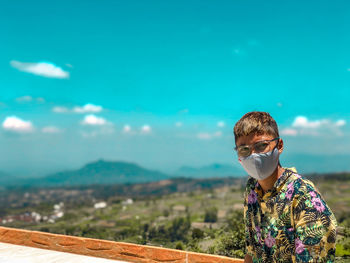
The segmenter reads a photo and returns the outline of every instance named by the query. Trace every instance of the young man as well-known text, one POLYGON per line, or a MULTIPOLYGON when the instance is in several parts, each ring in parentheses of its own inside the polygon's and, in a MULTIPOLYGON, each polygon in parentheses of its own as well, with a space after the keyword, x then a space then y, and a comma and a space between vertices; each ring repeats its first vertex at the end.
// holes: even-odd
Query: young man
POLYGON ((244 262, 333 262, 335 255, 336 229, 336 219, 321 195, 312 182, 303 178, 296 173, 295 169, 284 168, 280 165, 279 157, 283 150, 283 141, 279 136, 278 128, 274 119, 267 112, 248 112, 235 125, 234 130, 236 149, 239 161, 250 177, 247 181, 244 204, 244 216, 246 231, 246 245, 247 253, 244 262))

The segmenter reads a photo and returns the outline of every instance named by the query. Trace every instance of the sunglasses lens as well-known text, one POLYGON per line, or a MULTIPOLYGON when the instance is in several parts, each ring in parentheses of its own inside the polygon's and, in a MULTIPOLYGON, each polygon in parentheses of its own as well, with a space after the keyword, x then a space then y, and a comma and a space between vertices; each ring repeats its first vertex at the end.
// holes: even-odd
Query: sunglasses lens
POLYGON ((265 142, 260 142, 256 144, 255 143, 254 148, 257 153, 262 152, 264 151, 269 144, 265 142))
POLYGON ((238 147, 237 151, 239 156, 244 157, 245 157, 249 156, 251 151, 250 152, 250 147, 246 146, 240 146, 242 147, 238 147))

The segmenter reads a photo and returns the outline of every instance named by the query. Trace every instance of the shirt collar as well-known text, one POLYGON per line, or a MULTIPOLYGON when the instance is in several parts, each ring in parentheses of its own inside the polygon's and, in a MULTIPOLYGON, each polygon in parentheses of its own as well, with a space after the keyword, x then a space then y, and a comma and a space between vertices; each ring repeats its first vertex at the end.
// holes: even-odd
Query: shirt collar
POLYGON ((274 184, 273 188, 272 188, 263 194, 263 191, 260 185, 257 180, 258 179, 251 178, 252 180, 250 183, 251 189, 258 193, 258 196, 264 199, 265 199, 274 194, 280 191, 283 186, 288 178, 289 178, 292 173, 293 175, 293 173, 292 169, 284 168, 285 170, 282 174, 276 181, 274 184))

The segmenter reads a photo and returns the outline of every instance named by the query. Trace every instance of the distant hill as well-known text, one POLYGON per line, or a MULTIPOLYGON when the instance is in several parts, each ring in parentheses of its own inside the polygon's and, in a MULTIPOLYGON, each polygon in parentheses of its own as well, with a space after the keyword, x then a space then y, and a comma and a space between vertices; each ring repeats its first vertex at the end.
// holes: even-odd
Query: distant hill
POLYGON ((15 177, 12 175, 2 171, 0 171, 0 189, 7 186, 8 185, 14 184, 18 182, 19 178, 15 177))
POLYGON ((228 164, 223 164, 215 163, 210 165, 197 168, 192 167, 188 166, 183 166, 176 171, 175 174, 179 176, 194 178, 207 178, 230 177, 241 177, 246 175, 245 171, 240 166, 236 166, 228 164))
POLYGON ((287 167, 295 167, 300 174, 302 175, 314 173, 322 174, 327 173, 333 174, 334 173, 350 171, 350 154, 336 154, 332 155, 320 154, 319 155, 313 154, 291 154, 287 151, 285 146, 285 153, 281 155, 280 159, 282 166, 287 167))
POLYGON ((0 171, 0 183, 2 183, 4 181, 8 180, 9 176, 10 175, 2 171, 0 171))
POLYGON ((137 183, 141 183, 164 180, 169 178, 169 176, 160 172, 146 169, 141 167, 137 164, 119 161, 115 162, 100 160, 99 161, 90 163, 80 169, 71 171, 65 171, 52 174, 42 178, 37 178, 29 180, 22 180, 21 184, 33 186, 74 186, 81 185, 104 184, 114 184, 137 183))
POLYGON ((320 174, 316 173, 308 174, 305 175, 306 178, 312 180, 313 182, 326 181, 330 182, 331 181, 343 181, 345 182, 350 181, 350 172, 340 172, 336 173, 330 173, 320 174))

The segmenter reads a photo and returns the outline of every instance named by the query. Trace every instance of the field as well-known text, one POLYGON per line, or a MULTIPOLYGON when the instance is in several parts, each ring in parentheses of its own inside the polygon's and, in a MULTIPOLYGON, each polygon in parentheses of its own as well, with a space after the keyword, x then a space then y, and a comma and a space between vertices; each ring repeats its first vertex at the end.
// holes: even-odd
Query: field
MULTIPOLYGON (((203 181, 198 188, 193 180, 182 182, 183 185, 192 185, 187 187, 172 189, 170 181, 162 181, 157 183, 133 185, 128 196, 124 193, 113 192, 112 188, 103 191, 103 187, 68 189, 28 189, 24 192, 18 189, 4 190, 1 195, 2 201, 12 202, 10 206, 1 210, 2 225, 69 235, 81 236, 143 244, 237 257, 244 257, 244 241, 242 205, 244 180, 228 180, 224 185, 217 185, 210 181, 203 181), (16 198, 21 199, 19 203, 15 202, 16 198), (158 189, 168 189, 162 192, 158 189), (149 187, 154 190, 148 192, 149 187), (138 191, 145 194, 136 194, 138 191)), ((339 226, 339 232, 337 242, 337 255, 339 262, 345 262, 350 256, 350 187, 348 175, 338 177, 327 175, 311 177, 336 216, 339 226)), ((177 181, 177 187, 182 184, 177 181)))

